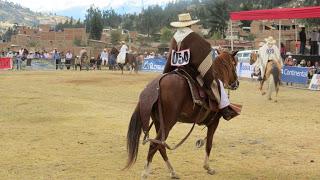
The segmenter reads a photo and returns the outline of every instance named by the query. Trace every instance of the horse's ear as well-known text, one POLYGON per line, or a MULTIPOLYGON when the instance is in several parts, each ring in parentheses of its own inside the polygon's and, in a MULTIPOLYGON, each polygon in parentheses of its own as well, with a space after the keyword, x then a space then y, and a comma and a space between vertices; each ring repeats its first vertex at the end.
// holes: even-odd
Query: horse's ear
POLYGON ((221 52, 220 48, 216 50, 218 55, 222 54, 221 53, 221 52))
POLYGON ((233 51, 232 54, 233 57, 237 55, 236 54, 239 52, 237 51, 233 51))

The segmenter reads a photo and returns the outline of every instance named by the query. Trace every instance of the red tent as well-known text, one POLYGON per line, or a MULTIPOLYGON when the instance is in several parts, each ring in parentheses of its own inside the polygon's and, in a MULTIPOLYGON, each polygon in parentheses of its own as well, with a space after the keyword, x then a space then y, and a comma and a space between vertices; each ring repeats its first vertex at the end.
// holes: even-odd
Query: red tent
POLYGON ((316 6, 312 7, 292 8, 279 8, 275 9, 255 10, 236 12, 231 12, 230 15, 231 20, 257 20, 278 19, 298 19, 315 18, 319 18, 320 16, 320 6, 316 6))
MULTIPOLYGON (((281 8, 271 9, 259 10, 255 10, 236 12, 232 12, 230 13, 230 17, 231 21, 234 20, 266 20, 279 19, 279 24, 281 27, 281 23, 280 19, 297 19, 316 18, 320 18, 320 6, 315 6, 311 7, 291 8, 281 8)), ((233 43, 232 28, 232 24, 231 27, 231 47, 233 51, 233 43)), ((281 36, 281 31, 279 31, 279 46, 280 48, 281 36)), ((297 42, 297 38, 296 36, 296 40, 297 42)))

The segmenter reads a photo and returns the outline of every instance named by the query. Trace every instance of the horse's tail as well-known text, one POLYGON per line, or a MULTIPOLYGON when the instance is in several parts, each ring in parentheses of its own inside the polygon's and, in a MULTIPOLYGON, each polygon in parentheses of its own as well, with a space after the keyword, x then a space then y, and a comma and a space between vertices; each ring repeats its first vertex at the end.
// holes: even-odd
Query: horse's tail
POLYGON ((280 73, 280 72, 276 64, 274 62, 272 68, 271 73, 273 76, 274 83, 276 88, 279 86, 280 82, 280 75, 279 77, 280 73))
POLYGON ((129 126, 127 134, 127 144, 128 160, 126 165, 124 169, 129 169, 136 161, 138 152, 139 144, 140 137, 142 129, 142 124, 140 114, 139 102, 133 114, 132 115, 129 126))

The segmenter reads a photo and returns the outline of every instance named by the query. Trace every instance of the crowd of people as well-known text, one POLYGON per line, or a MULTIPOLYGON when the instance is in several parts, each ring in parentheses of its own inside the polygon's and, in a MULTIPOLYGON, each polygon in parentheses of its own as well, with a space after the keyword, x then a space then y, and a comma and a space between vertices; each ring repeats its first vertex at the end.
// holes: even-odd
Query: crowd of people
POLYGON ((309 78, 313 78, 311 77, 315 74, 320 74, 320 63, 319 61, 315 61, 313 64, 310 60, 306 61, 307 60, 303 59, 298 63, 297 59, 295 59, 290 55, 285 58, 284 63, 285 66, 290 66, 305 67, 309 68, 309 72, 308 74, 309 78))
MULTIPOLYGON (((82 48, 79 53, 74 53, 70 50, 65 51, 58 51, 57 47, 50 51, 29 51, 25 48, 22 48, 17 51, 0 51, 0 57, 9 57, 13 59, 14 69, 21 70, 22 65, 27 66, 31 66, 32 60, 37 59, 52 61, 52 64, 55 64, 55 70, 61 70, 65 68, 68 70, 72 69, 77 70, 79 66, 81 71, 82 68, 89 70, 90 68, 99 70, 103 67, 108 67, 109 70, 113 70, 117 69, 117 55, 111 53, 111 49, 105 48, 99 53, 97 57, 91 57, 91 54, 88 53, 85 48, 82 48), (85 54, 85 58, 83 57, 85 54)), ((139 56, 138 60, 140 65, 142 64, 144 59, 157 58, 165 58, 167 55, 167 53, 161 54, 157 54, 153 52, 146 52, 142 53, 132 52, 128 51, 128 48, 122 48, 121 53, 133 53, 139 56)), ((124 42, 122 42, 122 47, 126 46, 124 42)))

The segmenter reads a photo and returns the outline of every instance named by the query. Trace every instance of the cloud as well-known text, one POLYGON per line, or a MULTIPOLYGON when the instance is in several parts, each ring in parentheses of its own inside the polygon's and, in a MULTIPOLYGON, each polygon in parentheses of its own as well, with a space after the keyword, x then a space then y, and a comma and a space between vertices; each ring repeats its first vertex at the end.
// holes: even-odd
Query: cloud
MULTIPOLYGON (((134 7, 141 6, 142 8, 141 1, 143 0, 8 0, 10 1, 21 5, 25 7, 27 7, 34 11, 41 12, 58 12, 77 7, 89 8, 92 4, 93 5, 99 8, 107 8, 111 7, 115 9, 122 6, 126 5, 131 6, 136 6, 134 7)), ((157 4, 163 4, 168 2, 172 0, 156 0, 158 1, 150 0, 144 0, 144 6, 152 5, 157 4)))

